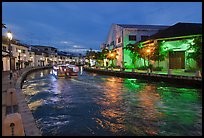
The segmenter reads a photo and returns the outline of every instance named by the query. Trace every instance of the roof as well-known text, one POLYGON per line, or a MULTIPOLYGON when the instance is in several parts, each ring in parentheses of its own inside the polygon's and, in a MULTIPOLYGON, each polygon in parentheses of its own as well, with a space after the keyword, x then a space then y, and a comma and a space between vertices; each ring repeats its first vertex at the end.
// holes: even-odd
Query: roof
POLYGON ((61 56, 68 56, 68 54, 66 52, 62 51, 57 51, 57 54, 61 56))
POLYGON ((158 25, 137 25, 123 24, 115 24, 124 28, 133 28, 146 29, 165 29, 169 27, 170 26, 158 25))
POLYGON ((31 52, 33 52, 38 55, 42 55, 42 53, 49 54, 47 52, 41 49, 39 49, 35 47, 31 47, 31 52))
MULTIPOLYGON (((13 39, 12 38, 11 43, 16 45, 21 46, 28 48, 29 46, 29 45, 21 43, 20 41, 16 39, 13 39)), ((8 44, 8 38, 6 36, 2 36, 2 43, 4 44, 8 44)))
POLYGON ((149 39, 167 38, 173 37, 177 37, 191 35, 195 35, 202 34, 202 24, 196 23, 180 23, 180 22, 164 30, 162 30, 149 37, 149 39))

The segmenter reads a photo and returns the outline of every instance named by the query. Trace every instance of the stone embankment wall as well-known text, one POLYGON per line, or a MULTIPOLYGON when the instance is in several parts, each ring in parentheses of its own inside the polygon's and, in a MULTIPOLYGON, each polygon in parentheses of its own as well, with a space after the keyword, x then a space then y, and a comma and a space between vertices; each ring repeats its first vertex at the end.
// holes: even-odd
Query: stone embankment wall
POLYGON ((202 79, 201 77, 187 76, 174 75, 162 74, 144 73, 132 72, 118 71, 108 70, 104 70, 89 68, 84 68, 85 71, 96 73, 100 74, 113 76, 125 78, 129 78, 144 79, 150 81, 168 82, 169 84, 173 84, 181 86, 191 87, 196 88, 202 88, 202 79))
POLYGON ((19 75, 19 76, 16 82, 16 94, 18 102, 19 112, 21 114, 22 120, 23 125, 25 134, 27 136, 40 136, 42 135, 41 131, 37 128, 34 118, 31 111, 30 110, 23 94, 21 88, 23 83, 26 78, 26 76, 32 72, 34 72, 39 70, 48 69, 52 67, 32 67, 34 68, 30 68, 18 73, 19 75))

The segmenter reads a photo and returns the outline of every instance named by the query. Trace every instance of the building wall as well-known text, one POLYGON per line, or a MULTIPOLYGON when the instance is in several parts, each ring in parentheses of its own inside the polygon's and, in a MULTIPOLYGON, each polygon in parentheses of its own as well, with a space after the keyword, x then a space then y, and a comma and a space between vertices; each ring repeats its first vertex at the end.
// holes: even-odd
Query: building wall
POLYGON ((10 63, 9 62, 10 58, 8 57, 2 57, 3 65, 3 71, 6 71, 10 70, 10 63))
MULTIPOLYGON (((184 68, 181 67, 180 69, 187 69, 196 68, 196 62, 192 59, 187 59, 187 55, 192 51, 188 51, 189 45, 189 44, 193 42, 193 38, 188 38, 190 39, 184 39, 176 40, 172 39, 167 41, 160 40, 161 42, 161 44, 160 44, 163 49, 163 50, 168 51, 166 55, 165 60, 160 62, 159 65, 161 68, 162 66, 164 70, 168 70, 169 68, 169 64, 180 64, 178 63, 169 63, 174 61, 177 61, 175 60, 170 60, 170 58, 171 58, 169 53, 172 52, 170 53, 175 52, 173 53, 183 52, 184 55, 185 53, 185 57, 183 58, 178 57, 174 57, 174 58, 178 58, 177 60, 178 60, 183 60, 179 63, 183 63, 184 61, 184 68)), ((154 61, 150 60, 150 63, 155 67, 159 66, 158 65, 158 61, 154 61)), ((141 61, 141 65, 138 61, 138 66, 142 66, 144 65, 141 61)), ((139 60, 141 60, 140 58, 139 60)))
MULTIPOLYGON (((17 66, 17 62, 19 62, 19 53, 18 51, 19 49, 24 52, 22 53, 21 51, 20 56, 20 60, 24 61, 23 62, 21 68, 24 68, 25 67, 24 62, 28 61, 29 54, 28 49, 29 48, 21 45, 11 44, 12 50, 12 54, 14 58, 14 62, 13 62, 12 66, 14 66, 14 70, 15 69, 19 68, 17 66)), ((2 68, 4 68, 9 70, 10 68, 10 62, 7 62, 3 61, 3 66, 6 66, 2 68)), ((2 50, 4 46, 5 47, 6 47, 7 52, 8 50, 8 45, 4 44, 2 44, 2 50)))
MULTIPOLYGON (((189 44, 192 43, 193 39, 193 38, 189 39, 183 40, 172 41, 174 40, 170 41, 163 41, 162 45, 163 47, 169 49, 167 50, 177 51, 181 51, 182 53, 182 50, 185 54, 185 60, 184 58, 185 65, 185 69, 194 68, 196 67, 196 62, 192 59, 187 59, 187 56, 190 51, 188 51, 189 44)), ((169 60, 169 55, 168 55, 165 61, 162 62, 162 64, 160 64, 164 69, 168 69, 169 65, 168 66, 169 60)))
POLYGON ((116 66, 124 67, 123 66, 122 62, 123 60, 123 53, 122 55, 123 51, 122 47, 120 47, 115 50, 117 50, 117 54, 116 58, 117 58, 116 62, 116 66))
POLYGON ((108 35, 107 39, 106 44, 110 46, 108 48, 109 50, 116 49, 119 51, 119 55, 116 61, 116 65, 118 65, 122 67, 122 62, 124 63, 125 61, 125 64, 124 64, 126 68, 134 68, 135 66, 132 62, 131 54, 129 50, 121 49, 123 48, 128 44, 130 43, 133 44, 141 40, 141 36, 151 36, 151 35, 156 33, 159 31, 160 27, 152 29, 148 28, 124 28, 118 25, 114 24, 113 24, 110 29, 108 35), (129 39, 129 35, 136 35, 136 41, 130 41, 129 39))
MULTIPOLYGON (((126 47, 127 44, 133 44, 141 40, 141 36, 143 35, 144 36, 150 36, 154 34, 160 30, 158 29, 150 29, 146 28, 139 30, 141 29, 135 28, 125 28, 123 31, 123 47, 126 47), (130 41, 129 39, 129 35, 136 35, 136 41, 130 41)), ((139 64, 143 64, 144 66, 144 62, 143 60, 145 59, 139 59, 138 62, 139 63, 133 64, 132 57, 133 56, 129 50, 127 50, 123 49, 123 60, 125 63, 125 68, 134 68, 139 64)))

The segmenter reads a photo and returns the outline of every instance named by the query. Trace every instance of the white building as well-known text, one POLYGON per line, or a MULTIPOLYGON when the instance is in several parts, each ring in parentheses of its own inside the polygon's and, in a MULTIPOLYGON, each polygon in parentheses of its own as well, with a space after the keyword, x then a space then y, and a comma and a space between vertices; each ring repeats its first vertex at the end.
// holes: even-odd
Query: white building
POLYGON ((117 51, 117 56, 115 61, 114 59, 114 64, 117 66, 129 68, 131 68, 132 62, 130 51, 123 49, 127 44, 133 44, 141 40, 146 39, 153 34, 157 33, 160 29, 161 30, 168 28, 170 26, 151 25, 136 25, 118 24, 112 24, 111 28, 110 28, 106 42, 101 45, 101 49, 105 48, 106 46, 109 50, 116 49, 117 51))
POLYGON ((10 59, 9 50, 8 46, 9 47, 7 42, 6 37, 3 36, 2 39, 3 39, 2 48, 2 57, 3 67, 3 71, 7 71, 10 70, 10 66, 12 70, 15 70, 19 68, 19 62, 20 64, 20 68, 24 68, 26 66, 26 62, 28 62, 29 58, 28 46, 24 45, 20 43, 16 40, 12 40, 11 45, 11 56, 12 54, 11 59, 11 66, 10 63, 10 59))

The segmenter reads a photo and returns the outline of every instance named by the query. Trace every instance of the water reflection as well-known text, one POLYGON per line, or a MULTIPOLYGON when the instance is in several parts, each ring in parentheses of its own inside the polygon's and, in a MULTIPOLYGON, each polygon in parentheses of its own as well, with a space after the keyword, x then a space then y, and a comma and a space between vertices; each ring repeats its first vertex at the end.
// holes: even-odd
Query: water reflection
POLYGON ((160 119, 163 115, 163 113, 162 113, 157 110, 157 106, 160 105, 161 105, 160 100, 160 95, 157 93, 156 88, 156 87, 157 86, 149 84, 151 85, 146 85, 143 90, 139 91, 139 93, 135 95, 135 97, 139 98, 138 107, 141 107, 143 109, 141 113, 139 114, 144 118, 142 118, 146 123, 144 128, 141 128, 148 134, 153 135, 157 135, 159 131, 159 130, 156 125, 155 125, 151 123, 157 122, 159 121, 159 117, 160 119))
POLYGON ((198 93, 202 91, 198 89, 181 88, 169 86, 164 83, 149 83, 135 79, 126 79, 108 76, 102 76, 95 74, 83 72, 83 74, 78 76, 78 77, 66 79, 57 79, 51 75, 49 70, 47 71, 43 71, 43 77, 40 72, 30 74, 27 78, 27 82, 23 86, 23 92, 25 95, 30 109, 31 109, 39 127, 42 131, 44 135, 100 135, 104 136, 108 135, 112 135, 149 136, 156 135, 163 136, 202 135, 202 104, 201 95, 198 93))
POLYGON ((109 77, 104 83, 103 81, 103 85, 102 89, 104 90, 103 95, 104 93, 104 96, 102 100, 98 101, 98 104, 103 106, 105 108, 100 112, 104 119, 102 122, 100 119, 97 119, 97 121, 101 126, 103 128, 107 128, 113 133, 125 131, 124 119, 123 118, 124 113, 121 109, 120 111, 120 106, 122 102, 123 98, 121 96, 122 91, 117 91, 120 90, 121 90, 123 86, 122 85, 122 78, 109 77))
POLYGON ((42 105, 44 102, 44 100, 42 99, 35 101, 29 104, 28 105, 28 106, 30 110, 34 110, 38 107, 42 105))

